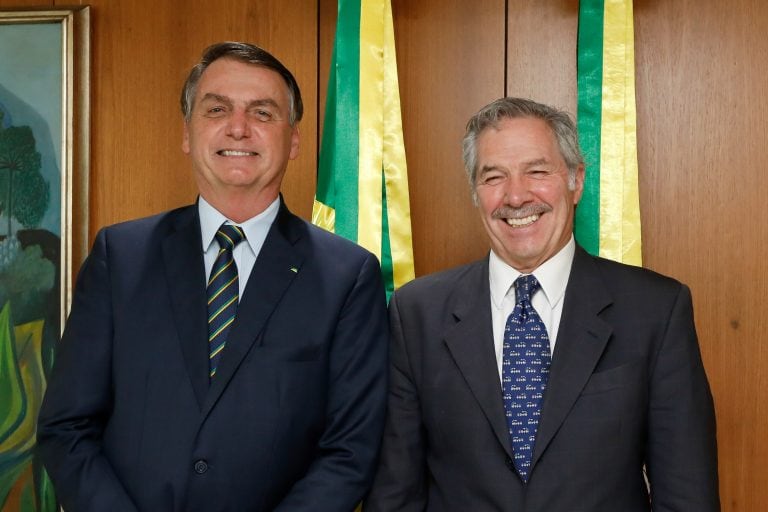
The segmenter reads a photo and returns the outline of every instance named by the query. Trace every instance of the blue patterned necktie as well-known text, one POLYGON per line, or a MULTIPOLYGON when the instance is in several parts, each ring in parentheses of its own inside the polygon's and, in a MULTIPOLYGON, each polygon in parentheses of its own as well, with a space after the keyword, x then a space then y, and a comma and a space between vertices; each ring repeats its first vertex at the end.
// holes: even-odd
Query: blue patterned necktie
POLYGON ((548 334, 541 319, 531 303, 531 298, 540 286, 533 274, 518 277, 514 284, 516 292, 516 304, 506 323, 503 348, 502 375, 503 398, 515 466, 523 482, 528 483, 530 467, 544 393, 547 384, 551 358, 548 334))
POLYGON ((222 224, 215 236, 220 248, 212 269, 207 285, 208 323, 209 337, 209 377, 214 377, 229 331, 234 320, 238 304, 239 288, 237 267, 233 257, 233 248, 245 238, 245 234, 240 227, 226 224, 222 224))

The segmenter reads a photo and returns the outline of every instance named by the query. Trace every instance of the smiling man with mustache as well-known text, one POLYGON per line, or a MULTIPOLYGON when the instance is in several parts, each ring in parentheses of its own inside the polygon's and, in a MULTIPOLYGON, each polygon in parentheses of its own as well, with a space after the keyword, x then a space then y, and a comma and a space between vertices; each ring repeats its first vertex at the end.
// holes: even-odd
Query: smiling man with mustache
POLYGON ((197 204, 102 229, 79 275, 71 312, 58 351, 39 419, 38 446, 59 498, 67 512, 352 511, 372 482, 384 419, 388 336, 384 290, 377 258, 355 244, 320 229, 290 213, 279 192, 289 161, 298 156, 302 102, 298 85, 289 70, 267 51, 249 44, 228 42, 210 46, 186 79, 181 98, 184 126, 182 149, 189 157, 199 193, 197 204))
POLYGON ((388 413, 379 468, 363 510, 367 512, 449 511, 571 512, 719 511, 715 423, 712 399, 699 352, 688 287, 651 271, 589 256, 573 238, 574 211, 583 192, 585 169, 574 124, 565 112, 529 100, 504 97, 484 107, 470 119, 464 140, 464 161, 475 202, 491 244, 490 256, 478 262, 415 280, 394 293, 390 303, 391 361, 388 413))

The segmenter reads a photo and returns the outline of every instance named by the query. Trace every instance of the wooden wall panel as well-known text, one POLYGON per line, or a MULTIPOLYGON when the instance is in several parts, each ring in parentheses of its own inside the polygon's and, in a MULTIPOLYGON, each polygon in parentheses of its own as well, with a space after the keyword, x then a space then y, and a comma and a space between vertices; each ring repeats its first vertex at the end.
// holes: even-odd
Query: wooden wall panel
POLYGON ((737 0, 730 2, 683 0, 672 2, 635 0, 639 166, 645 265, 683 280, 691 287, 701 348, 715 398, 718 422, 721 490, 724 511, 768 511, 768 474, 764 462, 768 457, 768 366, 766 306, 768 235, 768 211, 764 205, 768 183, 765 170, 768 123, 768 38, 768 4, 760 0, 737 0))
POLYGON ((508 0, 507 75, 506 95, 528 98, 564 109, 576 117, 576 49, 579 0, 557 0, 545 2, 532 2, 525 0, 508 0))
MULTIPOLYGON (((37 0, 0 0, 0 9, 13 8, 19 8, 53 6, 54 4, 54 0, 45 1, 37 0)), ((72 6, 72 3, 68 4, 72 6)))
POLYGON ((319 110, 318 115, 318 139, 317 146, 319 151, 320 143, 322 135, 329 75, 332 56, 337 18, 337 0, 319 0, 319 15, 318 24, 319 28, 318 41, 318 60, 319 62, 318 99, 319 110))
POLYGON ((192 202, 196 195, 188 159, 181 151, 182 123, 179 104, 180 89, 188 71, 208 44, 223 40, 242 40, 259 44, 272 52, 294 71, 302 89, 305 106, 300 157, 290 165, 285 181, 286 201, 299 214, 308 215, 311 210, 316 162, 317 88, 317 0, 286 2, 279 0, 243 0, 154 2, 149 0, 126 2, 94 0, 89 2, 92 7, 92 149, 90 223, 91 236, 104 225, 157 212, 192 202))
POLYGON ((481 257, 488 251, 488 244, 477 213, 471 202, 469 189, 461 158, 461 141, 468 118, 483 105, 504 94, 504 2, 500 0, 480 0, 469 2, 459 0, 421 1, 393 0, 393 8, 406 153, 408 165, 416 272, 420 276, 481 257))

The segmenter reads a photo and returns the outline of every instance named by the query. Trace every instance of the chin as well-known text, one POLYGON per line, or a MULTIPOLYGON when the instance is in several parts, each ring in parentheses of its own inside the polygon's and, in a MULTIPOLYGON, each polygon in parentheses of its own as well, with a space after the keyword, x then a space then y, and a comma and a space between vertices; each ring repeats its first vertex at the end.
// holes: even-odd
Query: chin
POLYGON ((509 259, 515 263, 515 269, 519 266, 527 267, 540 259, 544 251, 540 248, 532 247, 528 245, 521 246, 520 244, 509 244, 503 247, 504 252, 498 254, 505 254, 509 255, 509 259))

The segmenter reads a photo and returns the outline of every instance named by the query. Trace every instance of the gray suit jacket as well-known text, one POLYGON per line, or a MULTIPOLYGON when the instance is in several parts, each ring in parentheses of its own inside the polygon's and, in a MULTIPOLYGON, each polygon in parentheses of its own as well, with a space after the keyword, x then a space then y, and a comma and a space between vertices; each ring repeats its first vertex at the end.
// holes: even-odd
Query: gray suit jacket
POLYGON ((487 259, 418 280, 397 291, 390 304, 392 350, 388 415, 378 473, 365 505, 365 511, 471 511, 550 512, 719 511, 715 425, 712 399, 702 364, 694 326, 690 291, 681 283, 650 271, 595 258, 578 247, 564 298, 564 307, 534 452, 529 483, 524 485, 514 470, 493 346, 487 259), (645 465, 650 483, 650 497, 643 474, 645 465))

